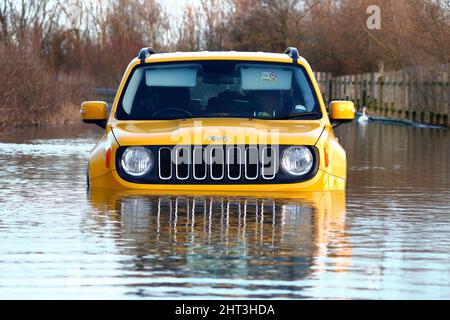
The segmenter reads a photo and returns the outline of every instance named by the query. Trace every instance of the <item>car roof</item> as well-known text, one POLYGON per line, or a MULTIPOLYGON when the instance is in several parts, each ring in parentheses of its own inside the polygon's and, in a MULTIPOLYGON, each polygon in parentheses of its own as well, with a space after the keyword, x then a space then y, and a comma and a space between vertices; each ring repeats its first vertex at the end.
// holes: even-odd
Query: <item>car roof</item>
MULTIPOLYGON (((238 59, 246 60, 267 61, 292 62, 292 58, 288 54, 282 53, 254 52, 225 51, 202 51, 200 52, 184 52, 162 53, 156 53, 152 54, 145 59, 146 62, 166 61, 187 60, 213 59, 224 60, 228 59, 235 60, 240 60, 238 59)), ((302 56, 297 59, 304 64, 308 64, 302 56)))

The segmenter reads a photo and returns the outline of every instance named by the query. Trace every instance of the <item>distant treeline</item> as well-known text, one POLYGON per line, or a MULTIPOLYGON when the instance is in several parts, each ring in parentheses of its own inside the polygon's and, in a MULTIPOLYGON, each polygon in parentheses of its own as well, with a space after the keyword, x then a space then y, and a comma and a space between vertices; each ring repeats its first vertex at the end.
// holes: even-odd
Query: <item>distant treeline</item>
POLYGON ((26 113, 34 121, 24 117, 23 121, 39 123, 42 110, 57 110, 63 105, 78 104, 84 97, 92 97, 91 87, 116 87, 127 64, 142 46, 150 46, 159 51, 231 50, 280 52, 289 46, 296 46, 316 71, 330 72, 335 75, 375 72, 382 61, 386 70, 397 70, 416 65, 450 64, 450 0, 201 0, 198 5, 187 5, 181 14, 171 12, 157 0, 27 0, 0 0, 0 82, 2 86, 0 93, 0 127, 5 120, 3 111, 10 110, 9 119, 26 113), (378 5, 381 10, 381 30, 368 30, 366 23, 369 16, 366 9, 371 5, 378 5))

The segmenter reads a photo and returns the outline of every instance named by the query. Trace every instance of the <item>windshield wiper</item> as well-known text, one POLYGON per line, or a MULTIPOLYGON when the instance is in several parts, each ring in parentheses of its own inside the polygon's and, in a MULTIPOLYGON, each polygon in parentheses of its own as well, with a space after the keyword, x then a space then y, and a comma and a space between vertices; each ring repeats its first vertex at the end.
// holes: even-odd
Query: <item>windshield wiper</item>
POLYGON ((314 112, 308 112, 304 113, 301 113, 288 115, 283 117, 273 118, 275 120, 281 120, 296 119, 300 119, 310 117, 318 117, 319 115, 318 113, 314 112))

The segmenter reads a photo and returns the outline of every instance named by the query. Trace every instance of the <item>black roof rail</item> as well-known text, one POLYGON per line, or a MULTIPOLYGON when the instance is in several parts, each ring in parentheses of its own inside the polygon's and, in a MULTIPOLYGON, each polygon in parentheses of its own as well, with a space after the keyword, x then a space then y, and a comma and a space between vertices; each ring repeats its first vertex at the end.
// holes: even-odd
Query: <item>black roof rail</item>
POLYGON ((146 58, 153 54, 157 53, 156 52, 155 50, 149 47, 145 48, 143 48, 139 51, 138 58, 139 59, 141 60, 141 63, 144 63, 146 58))
POLYGON ((287 54, 292 58, 294 63, 297 63, 299 58, 299 53, 297 48, 293 47, 289 47, 282 53, 287 54))

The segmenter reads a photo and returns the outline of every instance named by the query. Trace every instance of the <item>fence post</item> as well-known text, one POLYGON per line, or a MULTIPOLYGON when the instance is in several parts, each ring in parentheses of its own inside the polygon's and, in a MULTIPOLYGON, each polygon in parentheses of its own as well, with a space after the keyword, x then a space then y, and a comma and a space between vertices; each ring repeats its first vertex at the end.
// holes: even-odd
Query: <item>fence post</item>
POLYGON ((410 82, 411 92, 411 108, 410 106, 411 112, 411 120, 415 121, 416 120, 416 116, 415 105, 416 101, 415 96, 416 98, 415 85, 415 81, 411 81, 413 82, 410 82))
POLYGON ((383 97, 384 91, 384 81, 383 77, 380 76, 379 81, 379 108, 378 112, 381 114, 383 114, 384 108, 384 95, 383 97))
POLYGON ((363 107, 367 107, 367 81, 364 76, 364 79, 361 85, 362 85, 362 103, 363 107))
POLYGON ((444 90, 447 92, 446 105, 446 112, 444 115, 443 123, 446 127, 450 127, 449 116, 450 118, 450 82, 447 82, 446 84, 447 90, 444 90))
POLYGON ((371 73, 369 76, 370 93, 371 99, 371 104, 373 108, 374 112, 376 112, 377 105, 378 101, 376 92, 376 88, 375 73, 371 73))
POLYGON ((332 75, 330 74, 327 74, 328 79, 329 79, 328 81, 328 85, 329 99, 327 103, 328 104, 334 99, 333 94, 333 84, 332 75), (329 75, 329 77, 328 76, 329 75))
POLYGON ((406 76, 404 72, 402 72, 402 106, 401 117, 406 118, 407 118, 406 109, 406 76))
POLYGON ((344 78, 344 93, 343 91, 344 100, 348 100, 348 75, 345 75, 344 78))
POLYGON ((437 121, 438 126, 439 125, 443 125, 443 117, 446 111, 446 101, 444 97, 445 93, 445 84, 444 79, 440 79, 443 80, 439 83, 440 89, 439 101, 441 101, 440 104, 439 113, 437 121))
POLYGON ((434 109, 436 107, 435 100, 435 95, 436 83, 434 80, 430 82, 430 91, 431 93, 429 115, 429 122, 430 124, 434 124, 435 119, 435 115, 436 113, 434 109))

